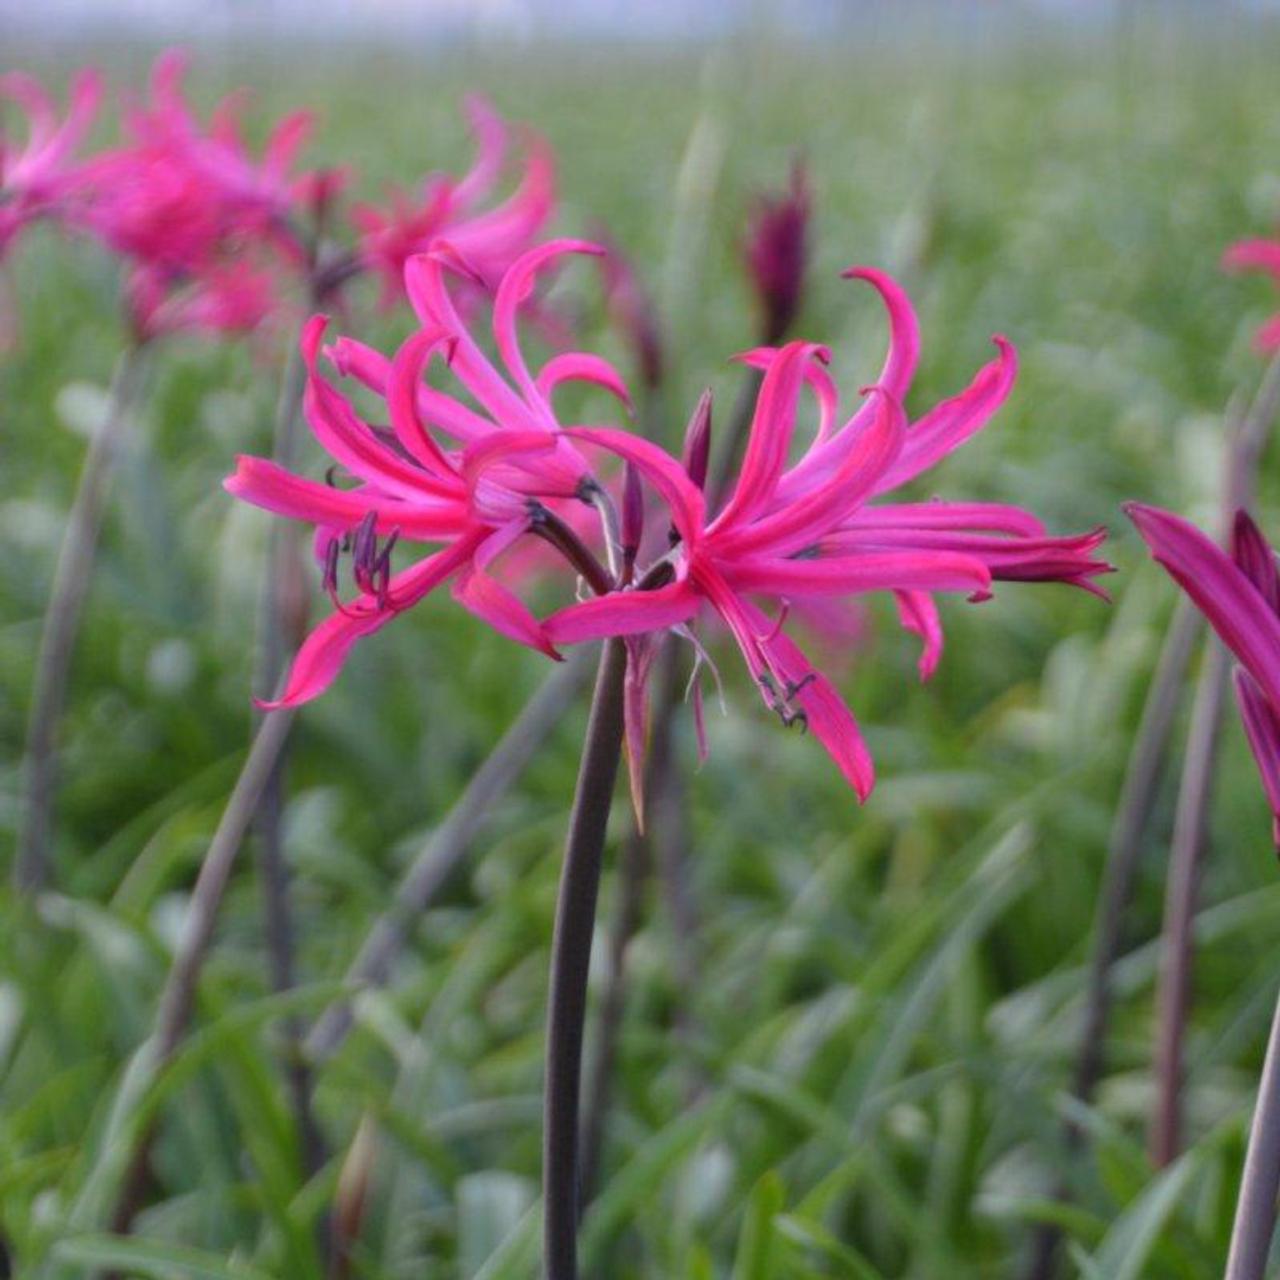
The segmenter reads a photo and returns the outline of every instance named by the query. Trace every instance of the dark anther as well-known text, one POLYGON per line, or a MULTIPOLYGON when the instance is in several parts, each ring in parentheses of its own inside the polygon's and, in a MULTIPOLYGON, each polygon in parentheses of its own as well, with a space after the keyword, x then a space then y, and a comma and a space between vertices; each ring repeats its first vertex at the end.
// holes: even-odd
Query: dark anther
POLYGON ((809 672, 797 682, 788 681, 786 688, 785 696, 787 701, 793 700, 799 693, 816 680, 816 673, 809 672))
POLYGON ((794 698, 816 679, 816 673, 810 672, 798 681, 787 681, 784 689, 780 691, 771 673, 765 672, 757 676, 757 681, 768 696, 768 706, 779 718, 784 727, 797 726, 803 735, 808 729, 808 717, 804 708, 792 706, 794 698))

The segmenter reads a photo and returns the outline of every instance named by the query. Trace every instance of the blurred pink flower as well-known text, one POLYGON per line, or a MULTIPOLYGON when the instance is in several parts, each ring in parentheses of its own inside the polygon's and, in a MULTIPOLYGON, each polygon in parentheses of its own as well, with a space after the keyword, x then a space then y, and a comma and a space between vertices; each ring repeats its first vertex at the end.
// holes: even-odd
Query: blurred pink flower
POLYGON ((743 359, 764 370, 744 463, 724 510, 712 514, 690 468, 643 439, 610 429, 566 428, 571 439, 605 448, 635 466, 671 509, 674 545, 668 556, 676 581, 655 590, 618 591, 562 609, 543 624, 555 644, 687 627, 707 605, 732 632, 766 703, 784 722, 810 726, 862 799, 873 785, 873 766, 854 719, 835 689, 783 632, 793 598, 845 597, 886 589, 896 595, 904 624, 924 638, 923 676, 933 671, 943 638, 933 591, 957 591, 984 600, 994 579, 1057 580, 1094 589, 1091 579, 1111 568, 1093 555, 1105 535, 1102 529, 1067 539, 1048 537, 1035 517, 1020 508, 996 504, 935 502, 868 505, 875 498, 916 478, 984 426, 1011 390, 1016 366, 1012 345, 997 337, 1000 354, 960 393, 909 425, 901 406, 914 372, 919 347, 915 315, 904 292, 884 273, 862 269, 847 273, 870 281, 888 307, 893 340, 879 381, 853 416, 837 429, 837 391, 828 373, 826 348, 805 341, 749 352, 743 359), (819 423, 815 440, 794 466, 788 464, 800 393, 807 383, 819 403, 819 423), (772 598, 780 608, 771 619, 755 601, 772 598))
POLYGON ((228 98, 215 111, 207 128, 201 126, 187 105, 181 89, 188 58, 173 49, 160 56, 152 69, 149 103, 136 106, 126 114, 130 144, 95 157, 81 172, 80 211, 82 225, 114 250, 173 273, 199 273, 248 245, 269 245, 299 265, 305 252, 289 218, 296 204, 312 193, 312 178, 290 172, 311 125, 309 113, 290 114, 273 129, 260 158, 253 157, 240 136, 236 97, 228 98))
POLYGON ((1229 556, 1194 525, 1167 511, 1133 502, 1124 507, 1155 558, 1196 605, 1240 664, 1235 671, 1235 688, 1243 721, 1273 816, 1273 838, 1280 849, 1280 579, 1273 550, 1246 511, 1236 512, 1229 556))
POLYGON ((807 176, 803 163, 797 159, 792 166, 788 191, 780 194, 759 196, 750 214, 743 249, 744 257, 757 298, 761 319, 761 332, 765 343, 771 345, 782 340, 794 320, 800 305, 808 254, 808 233, 811 205, 807 176))
POLYGON ((354 644, 452 578, 454 599, 502 634, 553 656, 556 652, 525 604, 490 574, 491 565, 528 531, 546 528, 558 507, 593 500, 594 482, 582 455, 561 432, 550 400, 558 385, 573 380, 591 381, 626 400, 620 376, 596 355, 557 354, 533 376, 517 342, 517 314, 540 270, 565 253, 599 254, 597 245, 564 239, 541 246, 521 256, 505 274, 493 300, 493 330, 503 373, 487 358, 460 320, 446 285, 447 245, 406 263, 406 288, 422 326, 390 359, 359 342, 340 338, 327 353, 341 374, 355 378, 384 401, 390 430, 368 424, 317 369, 326 319, 315 316, 306 327, 302 345, 309 373, 304 405, 307 420, 325 451, 358 483, 346 489, 297 476, 262 458, 242 457, 225 487, 235 496, 276 513, 315 525, 317 553, 336 612, 311 633, 297 656, 278 706, 295 705, 317 696, 331 683, 354 644), (441 354, 475 406, 427 384, 422 375, 433 355, 441 354), (438 550, 393 574, 390 553, 398 541, 439 544, 438 550), (338 600, 338 570, 342 553, 350 552, 357 597, 338 600))
POLYGON ((428 177, 415 197, 393 192, 385 206, 360 204, 350 214, 359 234, 358 256, 363 266, 378 273, 383 279, 383 305, 389 305, 404 295, 404 269, 410 257, 427 251, 435 240, 446 238, 467 267, 467 274, 476 276, 490 290, 519 254, 528 249, 554 210, 555 176, 551 150, 538 135, 528 134, 525 172, 517 191, 502 204, 484 208, 503 171, 509 140, 507 124, 483 98, 471 96, 465 106, 477 143, 477 157, 472 167, 460 180, 438 173, 428 177))
MULTIPOLYGON (((1228 271, 1263 271, 1280 284, 1280 241, 1261 239, 1253 239, 1239 242, 1229 247, 1223 256, 1223 265, 1228 271)), ((1280 313, 1263 323, 1253 338, 1255 349, 1262 353, 1270 353, 1280 348, 1280 313)))
POLYGON ((102 94, 101 78, 95 70, 83 70, 76 76, 71 89, 66 118, 59 122, 57 107, 36 78, 20 71, 0 75, 0 97, 14 103, 27 120, 26 140, 20 145, 11 144, 0 130, 0 256, 23 225, 37 218, 62 213, 64 202, 78 175, 74 154, 92 124, 102 94))
POLYGON ((136 337, 144 341, 166 334, 181 332, 244 333, 255 331, 279 309, 277 276, 244 257, 195 274, 173 277, 162 268, 144 263, 133 268, 127 275, 125 286, 126 309, 136 337))

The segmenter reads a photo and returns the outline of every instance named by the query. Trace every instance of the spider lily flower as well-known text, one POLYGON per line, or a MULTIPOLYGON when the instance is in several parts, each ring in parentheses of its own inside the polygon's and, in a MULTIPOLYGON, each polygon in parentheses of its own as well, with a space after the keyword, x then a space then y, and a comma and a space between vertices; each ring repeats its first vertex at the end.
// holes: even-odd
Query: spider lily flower
POLYGON ((477 275, 488 289, 532 242, 553 213, 555 200, 555 170, 549 146, 538 136, 530 133, 524 175, 515 193, 504 203, 488 208, 484 207, 502 174, 509 144, 509 127, 485 100, 475 95, 466 101, 466 111, 477 142, 477 156, 470 170, 458 180, 442 174, 430 175, 415 198, 393 192, 385 206, 359 205, 350 214, 359 234, 358 257, 363 267, 378 273, 383 280, 382 305, 389 306, 403 296, 406 264, 413 256, 427 252, 435 241, 445 238, 468 264, 470 274, 477 275))
POLYGON ((790 327, 799 309, 808 254, 808 228, 811 211, 811 200, 806 171, 798 159, 792 166, 788 191, 783 194, 759 197, 750 215, 743 248, 744 260, 758 300, 764 342, 771 345, 780 341, 790 327))
POLYGON ((173 273, 195 273, 243 250, 246 245, 271 246, 295 266, 302 265, 306 253, 290 222, 293 210, 306 200, 315 185, 311 175, 293 175, 292 166, 312 123, 307 113, 292 113, 274 128, 259 159, 253 156, 241 138, 234 97, 217 107, 208 126, 202 127, 187 105, 181 88, 188 60, 178 51, 162 54, 153 68, 149 103, 134 107, 126 116, 130 143, 100 156, 83 168, 79 203, 81 224, 115 251, 173 273))
POLYGON ((407 288, 423 323, 391 359, 347 338, 328 351, 335 366, 376 393, 385 402, 389 430, 367 423, 318 369, 326 318, 314 317, 304 330, 303 351, 309 373, 303 411, 321 446, 356 485, 341 488, 298 476, 265 459, 242 457, 225 486, 235 497, 315 527, 317 555, 336 611, 313 631, 299 651, 277 706, 293 706, 317 696, 332 682, 357 640, 374 632, 449 580, 455 600, 501 633, 553 657, 560 657, 523 601, 489 572, 495 561, 527 533, 561 529, 571 554, 577 541, 555 511, 593 499, 596 484, 582 455, 561 433, 549 399, 557 386, 573 378, 596 382, 626 399, 620 377, 595 355, 561 354, 533 376, 520 349, 515 326, 520 303, 533 288, 538 271, 566 252, 599 252, 586 242, 559 241, 526 253, 506 273, 493 300, 493 328, 504 373, 488 360, 460 321, 446 287, 445 252, 409 260, 407 288), (434 355, 443 355, 475 406, 427 384, 422 376, 434 355), (437 547, 406 569, 393 573, 390 552, 400 542, 437 547), (338 597, 339 567, 348 552, 358 595, 345 602, 338 597))
POLYGON ((129 272, 125 286, 126 309, 136 338, 141 342, 177 332, 246 333, 257 330, 280 306, 274 274, 243 259, 214 267, 195 276, 171 278, 164 270, 144 263, 129 272))
POLYGON ((65 198, 76 182, 77 168, 73 156, 93 122, 102 93, 101 77, 95 70, 82 70, 73 81, 66 117, 60 123, 56 106, 37 79, 21 71, 0 75, 0 98, 12 102, 27 119, 27 134, 22 146, 11 145, 0 130, 0 255, 22 227, 37 218, 61 212, 65 198))
MULTIPOLYGON (((1228 271, 1261 271, 1271 276, 1276 282, 1280 284, 1280 240, 1252 239, 1239 242, 1229 247, 1223 256, 1223 265, 1228 271)), ((1269 353, 1280 349, 1280 313, 1264 323, 1254 336, 1254 348, 1261 353, 1269 353)))
POLYGON ((1229 554, 1191 523, 1167 511, 1138 503, 1127 503, 1125 509, 1155 558, 1191 599, 1239 663, 1234 672, 1235 692, 1246 732, 1273 816, 1273 837, 1280 850, 1280 579, 1273 550, 1247 512, 1236 512, 1229 554))
POLYGON ((1094 557, 1101 530, 1074 538, 1049 538, 1032 514, 1006 505, 933 503, 874 504, 872 499, 917 477, 982 427, 1007 396, 1016 370, 1013 347, 999 338, 1000 355, 965 390, 909 425, 900 401, 912 378, 919 346, 915 318, 906 296, 888 276, 866 270, 854 272, 877 287, 889 310, 892 340, 879 385, 867 389, 863 406, 836 430, 837 397, 825 348, 803 341, 745 356, 764 371, 742 468, 724 509, 714 514, 688 470, 656 446, 618 431, 567 427, 569 437, 613 452, 634 466, 666 502, 674 525, 671 584, 649 591, 619 591, 566 608, 545 620, 544 631, 557 645, 609 635, 633 635, 689 626, 704 607, 714 612, 731 631, 765 702, 785 723, 810 727, 862 799, 872 790, 874 768, 853 716, 829 681, 784 632, 791 601, 807 598, 843 598, 886 589, 897 597, 904 624, 925 639, 921 673, 928 676, 941 650, 941 627, 931 593, 946 590, 985 600, 995 579, 1058 580, 1085 586, 1110 567, 1094 557), (788 466, 799 398, 807 384, 819 403, 819 425, 814 442, 794 465, 788 466), (777 615, 767 614, 760 601, 774 601, 777 615))

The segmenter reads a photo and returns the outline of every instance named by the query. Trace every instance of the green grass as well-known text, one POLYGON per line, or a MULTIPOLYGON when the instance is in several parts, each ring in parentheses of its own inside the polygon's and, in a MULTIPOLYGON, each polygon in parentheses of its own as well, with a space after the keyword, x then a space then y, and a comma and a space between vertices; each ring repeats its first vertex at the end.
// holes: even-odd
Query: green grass
MULTIPOLYGON (((695 837, 689 865, 701 918, 696 989, 676 984, 670 921, 655 891, 636 942, 602 1193, 582 1224, 588 1266, 611 1278, 1016 1277, 1035 1221, 1060 1217, 1071 1245, 1071 1276, 1199 1278, 1219 1275, 1275 981, 1280 909, 1264 804, 1237 724, 1230 723, 1214 810, 1189 1045, 1189 1153, 1158 1175, 1143 1152, 1171 783, 1162 792, 1128 929, 1107 1067, 1082 1158, 1069 1166, 1059 1143, 1093 914, 1112 808, 1173 593, 1122 524, 1117 503, 1138 496, 1206 520, 1212 515, 1226 401, 1261 375, 1247 340, 1273 300, 1267 285, 1218 272, 1226 243, 1270 230, 1280 199, 1280 112, 1273 37, 1233 40, 1151 30, 1120 44, 921 53, 883 42, 815 55, 755 42, 705 56, 573 49, 423 64, 366 52, 236 67, 271 110, 305 101, 321 107, 320 153, 358 166, 365 191, 466 157, 454 104, 472 83, 548 135, 561 158, 564 230, 605 219, 658 292, 677 340, 665 417, 673 441, 703 384, 715 387, 723 422, 738 377, 725 358, 753 340, 735 244, 751 191, 781 182, 794 147, 807 153, 816 192, 816 255, 801 331, 831 344, 843 389, 875 373, 885 333, 869 290, 837 279, 843 265, 867 261, 905 274, 925 329, 915 409, 963 386, 1001 330, 1022 350, 1019 387, 992 427, 929 479, 939 493, 1025 502, 1058 529, 1112 525, 1115 605, 1053 587, 1004 587, 982 608, 945 604, 948 650, 930 686, 915 682, 916 644, 879 608, 866 648, 836 661, 876 756, 881 783, 861 811, 815 742, 781 732, 725 652, 729 716, 711 715, 712 759, 695 774, 689 725, 681 724, 695 837), (1076 1190, 1069 1210, 1046 1202, 1059 1172, 1076 1190)), ((74 670, 59 818, 57 889, 35 918, 6 898, 0 968, 0 1225, 21 1276, 82 1275, 97 1264, 140 1276, 319 1277, 313 1234, 361 1116, 375 1118, 376 1160, 356 1274, 372 1278, 528 1277, 536 1274, 542 1024, 554 887, 584 710, 572 709, 419 927, 390 984, 316 1083, 318 1108, 335 1157, 308 1185, 275 1057, 282 1006, 270 995, 251 852, 236 875, 201 989, 197 1029, 155 1095, 132 1096, 127 1067, 148 1026, 186 894, 239 764, 249 720, 252 621, 268 523, 220 491, 234 451, 266 449, 282 339, 266 353, 176 341, 159 354, 135 449, 121 473, 74 670), (128 1245, 102 1239, 113 1140, 154 1106, 162 1122, 150 1203, 128 1245)), ((336 687, 303 715, 291 766, 287 836, 301 926, 302 1010, 322 1005, 406 862, 545 674, 542 661, 483 631, 442 598, 360 648, 336 687)), ((0 840, 16 832, 20 752, 34 645, 83 439, 71 428, 108 379, 119 341, 112 269, 92 249, 40 234, 18 252, 10 276, 22 339, 0 362, 4 555, 0 566, 0 840)), ((590 273, 576 268, 560 295, 582 301, 586 347, 623 356, 600 322, 590 273)), ((390 342, 408 320, 374 315, 362 292, 346 328, 390 342)), ((1268 463, 1260 514, 1274 534, 1280 488, 1268 463)))

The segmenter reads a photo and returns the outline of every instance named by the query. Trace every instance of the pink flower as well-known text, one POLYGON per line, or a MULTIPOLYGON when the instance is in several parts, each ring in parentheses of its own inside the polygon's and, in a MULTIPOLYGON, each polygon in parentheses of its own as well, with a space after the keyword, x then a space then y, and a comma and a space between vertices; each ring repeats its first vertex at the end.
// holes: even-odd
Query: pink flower
POLYGON ((0 255, 22 226, 39 217, 60 213, 67 194, 77 178, 74 154, 91 125, 101 97, 101 79, 97 71, 83 70, 74 78, 66 118, 59 123, 56 106, 35 77, 17 71, 0 76, 0 98, 12 101, 27 118, 27 133, 24 145, 12 147, 0 132, 0 255))
POLYGON ((189 276, 172 276, 163 269, 146 263, 131 269, 125 283, 126 306, 133 330, 139 341, 177 332, 248 333, 258 329, 279 307, 277 284, 274 274, 243 257, 189 276))
POLYGON ((748 270, 758 301, 764 342, 771 345, 780 341, 790 327, 799 308, 808 254, 808 227, 812 205, 804 165, 798 160, 793 163, 788 190, 784 194, 759 197, 750 216, 743 251, 748 270))
POLYGON ((149 104, 135 107, 127 116, 131 144, 99 156, 81 171, 81 223, 114 250, 174 273, 207 271, 217 259, 240 251, 246 244, 269 245, 298 264, 304 252, 289 219, 296 204, 310 195, 314 184, 308 175, 293 175, 293 162, 310 129, 310 115, 299 112, 286 117, 273 130, 259 159, 253 156, 241 138, 234 97, 217 108, 207 128, 200 125, 183 98, 182 83, 188 61, 182 53, 171 50, 158 58, 152 71, 149 104))
POLYGON ((478 144, 477 158, 469 172, 457 181, 441 173, 428 177, 416 198, 393 192, 386 208, 367 204, 354 208, 351 215, 359 233, 358 254, 363 265, 383 276, 383 305, 392 303, 403 294, 406 264, 412 256, 425 252, 437 239, 447 239, 471 273, 491 288, 520 253, 529 247, 554 210, 555 178, 551 151, 540 136, 529 134, 525 173, 517 191, 503 204, 484 208, 502 173, 509 141, 507 125, 485 100, 475 95, 466 101, 467 114, 478 144))
MULTIPOLYGON (((1231 246, 1223 256, 1223 267, 1232 271, 1263 271, 1280 284, 1280 241, 1261 239, 1240 241, 1231 246)), ((1263 354, 1280 349, 1280 313, 1262 325, 1254 337, 1254 348, 1263 354)))
POLYGON ((527 532, 562 533, 569 544, 577 542, 556 510, 595 499, 596 486, 580 453, 561 432, 550 400, 557 386, 572 379, 596 383, 625 400, 626 391, 615 371, 594 355, 571 353, 555 356, 534 376, 525 362, 516 333, 517 313, 541 269, 565 253, 599 253, 594 244, 567 240, 542 245, 519 258, 503 278, 493 301, 493 333, 504 372, 497 369, 462 325, 444 281, 448 247, 408 261, 405 286, 422 325, 390 359, 351 339, 341 339, 327 352, 340 373, 353 377, 383 400, 390 429, 371 426, 318 370, 318 360, 326 319, 316 316, 306 327, 302 345, 309 373, 304 405, 307 420, 323 448, 356 483, 349 489, 297 476, 264 459, 242 457, 225 486, 233 495, 283 516, 315 525, 317 553, 336 612, 306 638, 277 706, 295 705, 317 696, 332 682, 353 645, 451 579, 456 600, 499 632, 556 658, 556 651, 523 602, 489 573, 495 561, 527 532), (442 354, 474 405, 426 384, 422 375, 434 355, 442 354), (438 548, 401 571, 392 572, 391 551, 398 542, 426 544, 438 548), (338 600, 338 572, 342 553, 349 552, 357 596, 350 601, 338 600))
POLYGON ((158 58, 152 72, 149 102, 128 112, 129 144, 93 158, 77 175, 73 220, 127 259, 125 298, 133 330, 142 339, 173 331, 250 332, 281 309, 284 277, 306 264, 306 252, 291 222, 294 206, 332 196, 334 179, 292 174, 293 162, 309 128, 309 116, 297 112, 275 126, 259 159, 252 155, 241 139, 232 98, 216 110, 207 128, 199 123, 184 100, 181 83, 188 63, 182 54, 172 51, 158 58))
POLYGON ((1236 693, 1246 731, 1273 816, 1273 838, 1280 849, 1280 579, 1273 550, 1246 511, 1237 512, 1232 531, 1230 556, 1191 523, 1169 512, 1138 503, 1128 503, 1124 508, 1157 560, 1188 595, 1239 662, 1234 674, 1236 693))
POLYGON ((872 500, 914 479, 965 441, 988 421, 1012 388, 1016 364, 1012 346, 998 337, 999 356, 965 390, 909 425, 901 406, 914 372, 919 347, 915 316, 904 292, 885 274, 863 269, 850 272, 877 287, 888 309, 893 337, 879 383, 845 424, 837 428, 837 391, 826 369, 827 351, 806 341, 750 352, 743 359, 765 370, 745 456, 735 489, 720 513, 708 512, 696 466, 682 465, 647 441, 610 429, 566 428, 570 438, 607 449, 637 468, 670 508, 675 546, 668 556, 676 580, 655 590, 618 591, 563 609, 543 624, 555 644, 686 627, 707 606, 729 627, 766 704, 786 723, 810 726, 862 799, 873 786, 873 767, 855 721, 830 681, 813 667, 784 630, 791 600, 848 596, 887 589, 897 597, 904 625, 924 638, 923 676, 933 671, 943 639, 933 591, 962 592, 976 600, 988 597, 993 579, 1057 580, 1087 587, 1110 567, 1094 557, 1103 530, 1069 538, 1048 537, 1033 515, 1017 507, 979 503, 912 502, 872 504, 872 500), (807 384, 817 398, 820 416, 816 438, 797 463, 788 465, 800 394, 807 384), (779 609, 771 618, 757 601, 773 600, 779 609))

